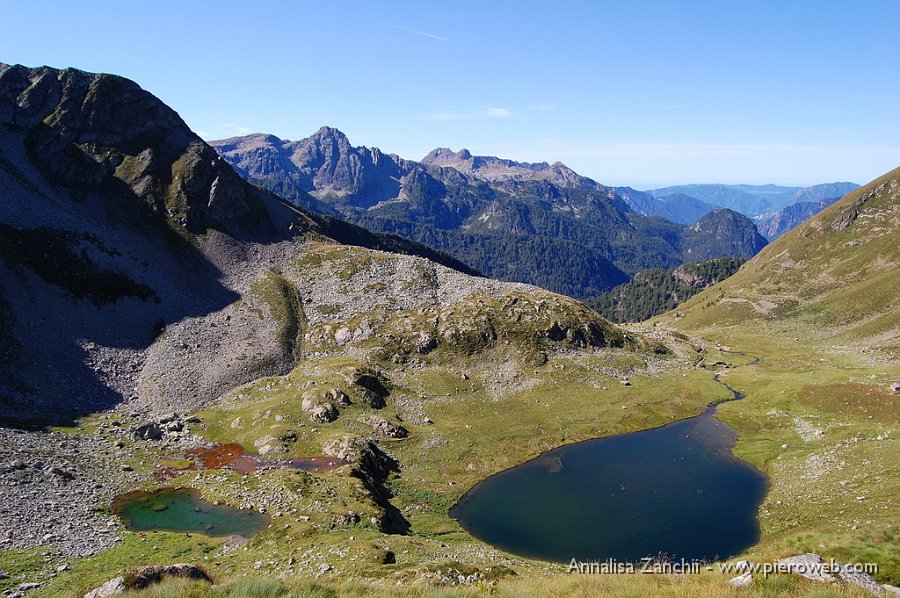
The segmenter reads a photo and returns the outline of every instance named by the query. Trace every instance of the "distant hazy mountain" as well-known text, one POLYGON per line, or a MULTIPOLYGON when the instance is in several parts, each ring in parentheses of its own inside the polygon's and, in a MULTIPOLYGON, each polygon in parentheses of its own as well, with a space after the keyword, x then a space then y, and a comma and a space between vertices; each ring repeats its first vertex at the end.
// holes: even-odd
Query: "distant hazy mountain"
POLYGON ((715 210, 717 206, 703 202, 693 197, 680 193, 676 193, 665 197, 657 198, 647 192, 637 191, 629 187, 616 187, 615 191, 623 198, 632 210, 644 215, 661 217, 671 221, 687 225, 694 224, 705 215, 715 210))
POLYGON ((746 215, 751 216, 764 212, 770 208, 772 204, 763 196, 750 193, 746 190, 752 188, 746 185, 737 186, 712 184, 694 184, 667 187, 648 191, 653 197, 662 198, 677 194, 683 194, 714 206, 728 208, 746 215))
POLYGON ((671 203, 673 195, 687 196, 713 206, 729 208, 751 217, 766 213, 771 213, 793 204, 801 202, 816 202, 826 199, 837 199, 858 188, 855 183, 845 182, 837 182, 804 187, 790 187, 774 185, 736 185, 702 184, 673 186, 645 192, 666 203, 671 203))
POLYGON ((777 327, 801 338, 830 339, 866 348, 877 346, 896 352, 898 312, 900 300, 896 265, 900 259, 900 172, 899 168, 846 195, 794 229, 774 241, 733 275, 710 290, 698 294, 679 308, 678 327, 689 330, 720 329, 723 323, 736 327, 742 325, 757 327, 761 321, 773 322, 777 327))
MULTIPOLYGON (((792 197, 788 205, 801 202, 815 202, 823 200, 837 200, 849 193, 859 188, 858 184, 847 182, 821 184, 799 189, 792 197)), ((831 201, 828 205, 835 202, 831 201)))
POLYGON ((814 202, 800 202, 792 204, 776 212, 759 215, 753 218, 760 233, 771 241, 796 227, 839 199, 840 198, 832 198, 814 202))
POLYGON ((310 137, 299 141, 285 141, 271 135, 253 135, 210 143, 244 177, 306 208, 339 215, 374 231, 396 234, 447 252, 491 277, 531 283, 577 297, 592 296, 628 280, 630 275, 650 267, 671 268, 686 261, 716 257, 749 257, 760 249, 759 236, 752 221, 736 213, 720 214, 699 228, 687 228, 711 210, 690 197, 654 203, 670 206, 664 221, 657 212, 638 213, 613 189, 579 175, 562 163, 526 163, 439 147, 417 163, 374 148, 354 147, 342 132, 325 126, 310 137))

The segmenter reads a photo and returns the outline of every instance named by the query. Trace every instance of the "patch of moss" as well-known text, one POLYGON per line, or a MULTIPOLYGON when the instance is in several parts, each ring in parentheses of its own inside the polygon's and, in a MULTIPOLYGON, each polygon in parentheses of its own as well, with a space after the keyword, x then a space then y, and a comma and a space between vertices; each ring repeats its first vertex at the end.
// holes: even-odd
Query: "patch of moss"
POLYGON ((299 356, 301 340, 306 323, 306 319, 302 305, 302 300, 299 290, 295 287, 283 276, 274 270, 270 270, 260 279, 252 285, 251 292, 268 306, 270 316, 277 323, 279 343, 285 355, 295 359, 299 356))

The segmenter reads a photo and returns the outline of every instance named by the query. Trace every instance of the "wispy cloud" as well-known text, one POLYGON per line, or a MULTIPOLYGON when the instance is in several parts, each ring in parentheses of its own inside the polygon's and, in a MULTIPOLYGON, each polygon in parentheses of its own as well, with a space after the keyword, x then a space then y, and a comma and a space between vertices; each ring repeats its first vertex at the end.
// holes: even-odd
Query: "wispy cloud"
POLYGON ((222 133, 229 135, 237 136, 246 135, 252 132, 254 130, 252 128, 235 124, 233 123, 229 123, 220 126, 219 129, 222 133))
POLYGON ((358 15, 347 13, 349 16, 376 24, 421 36, 445 42, 449 42, 449 39, 445 37, 431 33, 398 25, 358 15))
POLYGON ((669 105, 662 108, 663 111, 669 111, 681 108, 681 105, 675 104, 671 105, 669 105))
POLYGON ((485 115, 492 118, 507 118, 511 116, 511 113, 506 109, 499 107, 488 107, 484 112, 485 115))

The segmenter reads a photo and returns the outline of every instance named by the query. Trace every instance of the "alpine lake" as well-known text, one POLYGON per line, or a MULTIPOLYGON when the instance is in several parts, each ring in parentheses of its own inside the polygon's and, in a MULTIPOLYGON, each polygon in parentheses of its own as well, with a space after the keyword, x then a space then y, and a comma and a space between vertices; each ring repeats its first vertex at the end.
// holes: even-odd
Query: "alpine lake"
MULTIPOLYGON (((517 555, 557 562, 599 562, 640 563, 643 559, 712 562, 736 555, 760 540, 757 512, 769 485, 766 476, 731 454, 737 432, 714 417, 715 403, 700 415, 658 428, 566 445, 482 481, 463 496, 450 513, 468 533, 490 544, 517 555)), ((736 401, 744 396, 730 388, 736 401)))

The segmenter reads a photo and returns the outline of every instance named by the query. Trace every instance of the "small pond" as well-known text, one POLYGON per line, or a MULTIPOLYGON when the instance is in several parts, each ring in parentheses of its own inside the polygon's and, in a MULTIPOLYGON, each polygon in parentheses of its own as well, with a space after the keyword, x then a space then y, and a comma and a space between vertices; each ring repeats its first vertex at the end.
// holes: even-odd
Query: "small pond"
POLYGON ((631 562, 664 554, 671 560, 719 560, 739 553, 759 541, 759 528, 756 513, 767 489, 767 478, 753 467, 731 455, 737 432, 714 417, 714 405, 700 415, 655 429, 582 442, 554 449, 524 464, 488 478, 470 490, 450 512, 470 534, 507 552, 557 562, 608 560, 631 562))
POLYGON ((131 492, 118 496, 114 501, 113 510, 122 520, 126 528, 133 531, 166 531, 199 533, 211 536, 223 536, 240 535, 248 538, 265 529, 270 524, 270 516, 256 511, 214 504, 204 500, 195 490, 180 488, 175 489, 165 489, 151 493, 141 491, 131 492))

